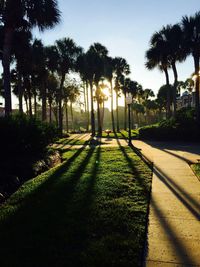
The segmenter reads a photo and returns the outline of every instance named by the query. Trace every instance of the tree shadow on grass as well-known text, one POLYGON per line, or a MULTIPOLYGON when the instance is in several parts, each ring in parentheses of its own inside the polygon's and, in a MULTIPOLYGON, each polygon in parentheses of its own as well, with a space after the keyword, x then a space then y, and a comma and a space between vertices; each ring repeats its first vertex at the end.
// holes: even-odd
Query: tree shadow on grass
POLYGON ((86 155, 71 172, 68 176, 67 172, 72 164, 73 160, 79 157, 84 148, 73 155, 72 158, 58 168, 56 172, 32 194, 26 199, 21 207, 1 227, 1 241, 3 245, 1 252, 0 262, 1 266, 24 266, 28 267, 37 266, 41 267, 50 266, 81 266, 81 252, 88 236, 89 227, 88 223, 88 219, 95 181, 96 176, 98 169, 98 164, 100 153, 100 147, 94 155, 95 148, 91 148, 87 151, 86 155), (91 171, 87 169, 88 164, 92 165, 91 171), (84 187, 78 188, 82 182, 84 187), (94 160, 91 164, 92 157, 94 160))
POLYGON ((136 179, 136 180, 143 189, 146 195, 149 197, 150 188, 147 185, 144 181, 144 178, 141 177, 140 173, 136 167, 134 166, 134 162, 132 158, 130 157, 129 156, 127 152, 125 147, 122 146, 118 138, 117 141, 117 142, 121 151, 127 162, 130 168, 135 175, 136 179))

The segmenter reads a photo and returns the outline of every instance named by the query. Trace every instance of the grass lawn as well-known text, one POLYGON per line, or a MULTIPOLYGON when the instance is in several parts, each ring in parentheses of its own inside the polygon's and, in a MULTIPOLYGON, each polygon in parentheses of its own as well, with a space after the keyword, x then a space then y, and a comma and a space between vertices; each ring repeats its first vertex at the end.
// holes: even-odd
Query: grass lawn
POLYGON ((24 184, 5 204, 0 207, 0 235, 1 239, 0 258, 0 267, 6 267, 103 267, 119 267, 140 266, 143 246, 145 238, 145 228, 152 172, 129 147, 87 148, 83 147, 78 150, 63 150, 63 157, 65 161, 59 166, 24 184))
POLYGON ((196 163, 198 164, 192 164, 191 166, 194 172, 199 179, 200 179, 200 163, 196 163))
MULTIPOLYGON (((115 133, 111 132, 109 135, 110 139, 111 138, 127 139, 128 137, 128 132, 124 130, 119 131, 121 132, 115 133)), ((138 138, 138 130, 131 130, 131 137, 134 138, 138 138)), ((107 133, 103 132, 102 135, 103 139, 104 138, 108 137, 107 133)))
POLYGON ((84 139, 76 138, 72 138, 68 137, 70 138, 62 138, 55 142, 56 144, 69 145, 83 145, 89 143, 89 141, 85 141, 84 139))

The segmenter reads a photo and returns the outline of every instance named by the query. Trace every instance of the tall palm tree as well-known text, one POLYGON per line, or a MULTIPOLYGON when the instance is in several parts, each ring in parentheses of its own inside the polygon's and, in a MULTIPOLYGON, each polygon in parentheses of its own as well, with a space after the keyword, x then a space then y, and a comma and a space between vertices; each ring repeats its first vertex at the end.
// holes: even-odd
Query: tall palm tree
POLYGON ((84 97, 85 105, 86 111, 85 109, 87 116, 87 122, 86 129, 88 132, 89 128, 89 119, 90 121, 89 114, 89 84, 90 76, 88 71, 89 71, 87 63, 87 58, 86 53, 83 53, 78 57, 76 67, 76 71, 79 72, 80 75, 84 85, 84 97))
MULTIPOLYGON (((166 85, 169 89, 170 86, 168 69, 170 66, 168 59, 169 51, 169 49, 165 42, 162 41, 162 39, 159 39, 160 33, 155 33, 152 37, 151 43, 153 44, 150 48, 146 53, 146 58, 147 60, 146 65, 145 63, 147 69, 151 70, 157 67, 162 71, 164 72, 166 80, 166 85), (156 43, 155 41, 154 43, 154 39, 157 39, 156 43)), ((167 116, 169 119, 170 115, 170 92, 168 92, 167 99, 167 116)))
POLYGON ((59 85, 57 77, 55 75, 48 73, 46 84, 47 92, 47 98, 49 106, 49 122, 52 123, 52 106, 53 102, 55 99, 57 95, 59 85))
POLYGON ((199 77, 200 57, 200 48, 199 50, 200 44, 200 12, 198 12, 193 16, 184 16, 181 23, 183 31, 184 45, 185 49, 187 53, 192 55, 193 56, 195 72, 196 79, 195 88, 195 99, 196 105, 195 103, 197 122, 200 123, 200 106, 199 93, 200 81, 199 77))
POLYGON ((23 31, 15 33, 14 38, 14 45, 12 50, 14 54, 16 62, 16 66, 17 84, 17 93, 19 101, 19 113, 23 114, 23 84, 22 86, 23 81, 22 80, 24 72, 27 72, 27 70, 31 70, 31 42, 32 36, 30 31, 23 31))
POLYGON ((13 41, 14 32, 19 31, 23 28, 27 28, 31 29, 36 26, 41 30, 45 30, 47 28, 51 28, 59 22, 60 18, 60 14, 58 9, 57 0, 42 0, 44 1, 26 0, 23 1, 19 0, 9 0, 5 1, 1 1, 0 16, 0 22, 4 28, 3 60, 2 58, 3 68, 4 87, 5 95, 5 113, 7 117, 10 114, 12 109, 11 97, 10 76, 10 70, 11 52, 13 41))
POLYGON ((176 25, 166 25, 168 26, 162 28, 160 32, 156 34, 152 40, 152 45, 156 45, 156 42, 163 42, 167 48, 168 50, 168 60, 170 65, 171 65, 174 76, 174 81, 173 100, 173 106, 174 116, 176 116, 176 100, 177 94, 178 78, 178 74, 176 65, 176 61, 181 62, 185 60, 187 55, 184 50, 183 43, 183 33, 181 28, 179 24, 174 24, 176 25))
POLYGON ((32 75, 31 73, 32 79, 34 79, 37 84, 42 102, 42 120, 45 121, 46 121, 47 117, 47 82, 48 76, 47 65, 47 61, 45 48, 41 40, 35 39, 32 46, 32 75), (36 81, 37 79, 37 83, 36 81))
POLYGON ((73 40, 69 38, 62 38, 64 39, 57 40, 56 43, 55 47, 51 49, 53 60, 49 60, 49 64, 52 63, 51 69, 52 67, 52 70, 55 66, 56 70, 56 71, 60 78, 60 85, 58 99, 59 104, 58 109, 59 117, 58 115, 59 121, 59 129, 62 134, 63 124, 62 104, 63 92, 63 88, 66 76, 69 72, 70 71, 75 69, 77 59, 82 52, 82 48, 77 46, 73 40))
MULTIPOLYGON (((119 126, 119 115, 118 100, 119 94, 121 87, 121 81, 125 80, 123 78, 130 74, 130 67, 126 60, 125 59, 120 57, 116 57, 115 59, 114 57, 115 81, 115 87, 114 87, 116 94, 116 116, 117 128, 117 132, 119 132, 120 131, 119 126)), ((125 104, 125 113, 126 111, 126 102, 125 104)))
POLYGON ((116 64, 115 59, 111 58, 112 57, 107 57, 105 61, 105 76, 108 80, 110 84, 111 101, 111 115, 112 129, 114 133, 115 131, 115 125, 114 116, 113 103, 114 105, 113 100, 113 83, 115 68, 116 64))
POLYGON ((84 55, 79 58, 78 62, 79 68, 79 72, 84 73, 85 79, 88 81, 90 89, 90 98, 91 112, 90 112, 91 128, 92 136, 95 136, 95 123, 94 106, 94 102, 93 86, 94 78, 95 72, 94 74, 95 62, 95 56, 92 50, 90 48, 84 55))
POLYGON ((106 47, 99 43, 94 43, 94 44, 90 46, 89 50, 93 53, 93 56, 95 60, 95 64, 92 66, 94 74, 93 79, 96 89, 97 110, 98 131, 98 135, 102 135, 101 115, 100 112, 100 101, 101 89, 99 85, 99 83, 105 75, 105 63, 108 53, 108 51, 106 47))

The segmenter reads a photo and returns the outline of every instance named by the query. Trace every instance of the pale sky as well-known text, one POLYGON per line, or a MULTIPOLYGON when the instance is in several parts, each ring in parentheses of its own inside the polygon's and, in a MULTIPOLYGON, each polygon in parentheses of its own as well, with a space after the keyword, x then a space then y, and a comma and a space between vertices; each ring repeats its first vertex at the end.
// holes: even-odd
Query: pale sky
MULTIPOLYGON (((62 22, 53 30, 47 31, 36 36, 42 39, 47 44, 51 44, 57 39, 64 37, 68 37, 73 38, 75 42, 86 50, 93 42, 99 42, 106 46, 110 52, 110 56, 117 56, 124 57, 130 65, 132 73, 131 78, 142 84, 144 88, 150 88, 157 92, 161 85, 165 83, 164 75, 159 71, 155 70, 151 71, 146 70, 144 64, 145 60, 144 58, 145 52, 148 48, 151 35, 156 31, 160 30, 163 25, 178 23, 184 15, 191 15, 200 10, 200 4, 199 0, 170 0, 166 1, 162 0, 59 0, 59 6, 62 13, 62 22)), ((184 80, 190 76, 193 71, 193 62, 190 57, 186 62, 178 65, 179 80, 184 80)), ((171 82, 173 82, 173 77, 171 74, 171 82)))

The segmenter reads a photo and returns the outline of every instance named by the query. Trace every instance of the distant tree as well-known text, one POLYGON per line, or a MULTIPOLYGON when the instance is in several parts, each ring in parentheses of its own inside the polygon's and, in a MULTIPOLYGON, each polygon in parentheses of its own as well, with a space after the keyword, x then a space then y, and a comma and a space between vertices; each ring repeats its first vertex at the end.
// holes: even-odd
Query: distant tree
POLYGON ((166 118, 168 114, 167 115, 168 105, 170 104, 171 105, 173 101, 173 86, 171 85, 164 85, 162 86, 161 86, 158 92, 157 97, 157 102, 161 104, 164 109, 165 107, 166 113, 166 118), (168 99, 168 95, 170 98, 170 99, 168 99), (169 104, 168 102, 170 100, 169 104))

